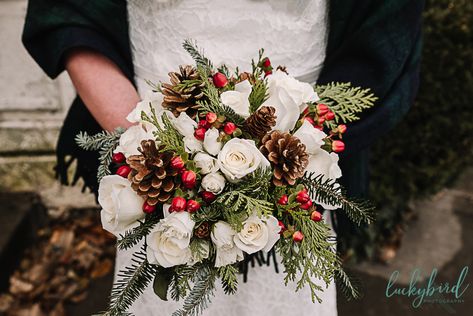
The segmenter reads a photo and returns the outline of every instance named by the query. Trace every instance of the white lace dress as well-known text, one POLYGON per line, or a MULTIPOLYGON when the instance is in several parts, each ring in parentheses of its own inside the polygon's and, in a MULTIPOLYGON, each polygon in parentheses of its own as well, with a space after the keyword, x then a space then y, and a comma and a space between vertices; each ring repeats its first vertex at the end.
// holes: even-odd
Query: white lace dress
MULTIPOLYGON (((324 61, 327 38, 327 0, 128 0, 129 26, 134 65, 139 92, 142 96, 149 88, 144 80, 150 80, 155 82, 168 80, 167 73, 176 70, 179 64, 192 64, 192 60, 182 48, 183 39, 194 39, 216 65, 224 62, 231 67, 239 66, 241 70, 250 70, 250 62, 252 58, 257 58, 258 50, 264 47, 266 55, 270 57, 273 65, 285 65, 290 73, 300 79, 309 82, 316 81, 324 61)), ((323 304, 312 303, 309 289, 304 289, 296 293, 294 284, 284 285, 282 272, 276 274, 273 266, 249 268, 247 283, 240 279, 237 294, 228 296, 219 287, 210 307, 202 314, 215 316, 284 315, 294 315, 307 316, 311 315, 330 316, 337 316, 335 287, 333 283, 321 294, 323 304)), ((153 315, 167 316, 180 307, 183 302, 161 301, 154 293, 150 286, 129 311, 138 316, 153 315)), ((116 267, 117 271, 130 263, 131 255, 136 249, 118 252, 116 267)))

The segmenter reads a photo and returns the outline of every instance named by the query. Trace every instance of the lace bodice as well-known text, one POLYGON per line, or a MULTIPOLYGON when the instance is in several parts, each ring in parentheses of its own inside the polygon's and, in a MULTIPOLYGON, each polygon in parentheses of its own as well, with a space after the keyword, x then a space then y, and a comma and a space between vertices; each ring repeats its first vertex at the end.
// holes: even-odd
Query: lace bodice
POLYGON ((230 66, 239 66, 243 70, 250 70, 250 60, 257 57, 259 48, 265 48, 266 55, 270 57, 273 65, 285 65, 290 73, 303 81, 315 82, 323 64, 327 39, 327 5, 326 0, 194 0, 128 0, 129 28, 134 66, 140 92, 144 89, 143 80, 148 79, 154 81, 168 81, 167 73, 176 70, 179 64, 192 63, 192 59, 182 48, 183 39, 194 39, 207 55, 217 65, 223 62, 230 66))

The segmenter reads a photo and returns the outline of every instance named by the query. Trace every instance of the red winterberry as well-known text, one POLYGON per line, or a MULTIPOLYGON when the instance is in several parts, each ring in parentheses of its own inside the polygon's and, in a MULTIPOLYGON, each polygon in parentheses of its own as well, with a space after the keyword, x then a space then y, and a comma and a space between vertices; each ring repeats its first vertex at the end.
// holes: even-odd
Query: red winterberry
POLYGON ((131 168, 127 165, 122 165, 117 169, 116 174, 122 177, 127 178, 130 172, 131 172, 131 168))
POLYGON ((176 170, 182 170, 180 169, 184 168, 185 164, 183 160, 180 156, 176 156, 172 158, 170 162, 171 167, 176 170))
POLYGON ((328 121, 332 120, 336 117, 335 116, 334 112, 330 111, 329 111, 325 114, 324 118, 328 121))
POLYGON ((195 200, 191 200, 193 199, 187 201, 187 203, 186 208, 187 212, 191 213, 195 212, 200 209, 200 203, 195 200))
POLYGON ((227 122, 226 124, 225 122, 224 128, 224 132, 228 135, 232 135, 235 130, 236 130, 237 126, 232 122, 227 122))
POLYGON ((112 160, 115 163, 120 163, 124 162, 126 158, 123 153, 119 152, 114 154, 113 153, 112 160))
POLYGON ((306 116, 305 118, 304 116, 304 120, 309 122, 310 124, 314 125, 315 124, 314 120, 310 117, 306 116))
POLYGON ((265 77, 266 77, 272 74, 272 70, 267 71, 265 73, 265 77))
POLYGON ((311 213, 310 219, 316 222, 317 222, 321 221, 322 217, 322 214, 319 212, 315 210, 311 213))
POLYGON ((228 80, 224 74, 219 72, 218 72, 213 75, 213 81, 214 85, 218 88, 222 88, 226 86, 228 84, 228 80))
POLYGON ((172 200, 170 208, 171 213, 172 212, 180 212, 185 210, 187 202, 185 198, 181 197, 174 197, 172 200))
POLYGON ((267 57, 265 57, 262 61, 262 65, 264 68, 268 68, 271 67, 271 63, 269 58, 267 57))
POLYGON ((320 115, 324 115, 330 110, 328 106, 324 104, 317 104, 316 110, 317 108, 317 114, 320 115))
POLYGON ((347 128, 348 127, 344 124, 340 124, 337 128, 338 132, 342 134, 346 132, 347 128))
POLYGON ((194 133, 195 138, 201 141, 203 141, 205 137, 206 129, 201 127, 199 128, 197 128, 194 133))
POLYGON ((301 231, 297 231, 293 233, 292 237, 294 242, 301 242, 304 238, 304 236, 302 232, 301 231))
POLYGON ((278 201, 278 204, 283 205, 287 205, 288 201, 288 196, 285 194, 281 196, 278 201))
POLYGON ((153 213, 156 209, 156 205, 151 205, 146 202, 145 201, 142 208, 143 212, 148 214, 153 213))
POLYGON ((300 203, 305 203, 310 200, 310 197, 306 189, 304 189, 299 192, 298 193, 296 197, 296 201, 300 203))
POLYGON ((185 188, 189 189, 193 189, 195 187, 196 183, 196 174, 194 171, 190 170, 185 170, 181 175, 181 179, 183 184, 185 188))
POLYGON ((325 118, 323 117, 319 117, 317 122, 319 126, 320 125, 323 125, 324 121, 325 123, 325 118))
POLYGON ((311 208, 313 204, 312 200, 309 199, 307 202, 303 203, 300 204, 299 207, 304 210, 306 210, 310 209, 310 206, 311 208))
POLYGON ((216 195, 213 193, 209 191, 203 191, 199 193, 202 198, 206 203, 210 203, 214 201, 216 199, 216 195))
POLYGON ((334 140, 332 143, 332 150, 337 153, 344 151, 345 147, 345 145, 342 141, 338 140, 334 140))
POLYGON ((210 112, 206 114, 206 121, 211 124, 212 124, 216 121, 218 117, 217 114, 213 113, 214 112, 210 112))
POLYGON ((279 220, 278 222, 279 228, 280 226, 280 230, 279 234, 282 234, 285 230, 286 232, 286 227, 283 222, 279 220))
POLYGON ((198 127, 201 128, 207 129, 210 128, 211 125, 207 120, 203 119, 198 122, 198 127))

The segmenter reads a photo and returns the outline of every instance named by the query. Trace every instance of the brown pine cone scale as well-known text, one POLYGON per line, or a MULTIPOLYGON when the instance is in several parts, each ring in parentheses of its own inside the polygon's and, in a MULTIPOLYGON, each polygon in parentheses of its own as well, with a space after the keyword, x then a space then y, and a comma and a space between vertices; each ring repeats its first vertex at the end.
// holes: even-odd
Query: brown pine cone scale
POLYGON ((271 106, 263 106, 260 108, 246 119, 244 127, 244 130, 254 137, 261 140, 276 124, 275 108, 271 106))

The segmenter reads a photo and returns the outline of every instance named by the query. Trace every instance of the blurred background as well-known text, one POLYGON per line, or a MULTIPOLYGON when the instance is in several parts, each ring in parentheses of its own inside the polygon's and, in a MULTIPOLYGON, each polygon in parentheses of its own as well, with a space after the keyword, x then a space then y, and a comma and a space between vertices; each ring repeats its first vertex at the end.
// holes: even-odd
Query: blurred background
MULTIPOLYGON (((428 278, 433 268, 438 269, 437 283, 455 283, 463 266, 473 267, 473 63, 473 2, 469 0, 429 0, 424 15, 424 42, 421 85, 417 100, 405 120, 371 150, 371 198, 378 206, 377 221, 343 240, 344 258, 350 270, 361 280, 365 295, 361 300, 349 302, 339 297, 339 315, 470 315, 473 308, 473 289, 467 289, 460 303, 439 303, 443 297, 417 308, 412 307, 412 298, 398 296, 387 298, 385 294, 387 282, 393 271, 400 271, 399 286, 408 286, 411 272, 418 267, 428 278)), ((59 128, 74 95, 74 91, 66 74, 53 81, 47 78, 24 50, 20 39, 26 7, 25 0, 0 0, 0 97, 0 315, 89 315, 105 308, 112 281, 115 240, 101 229, 94 198, 90 193, 82 192, 80 183, 74 187, 61 187, 54 179, 54 150, 59 128)), ((463 284, 473 283, 473 279, 469 273, 463 284)))

